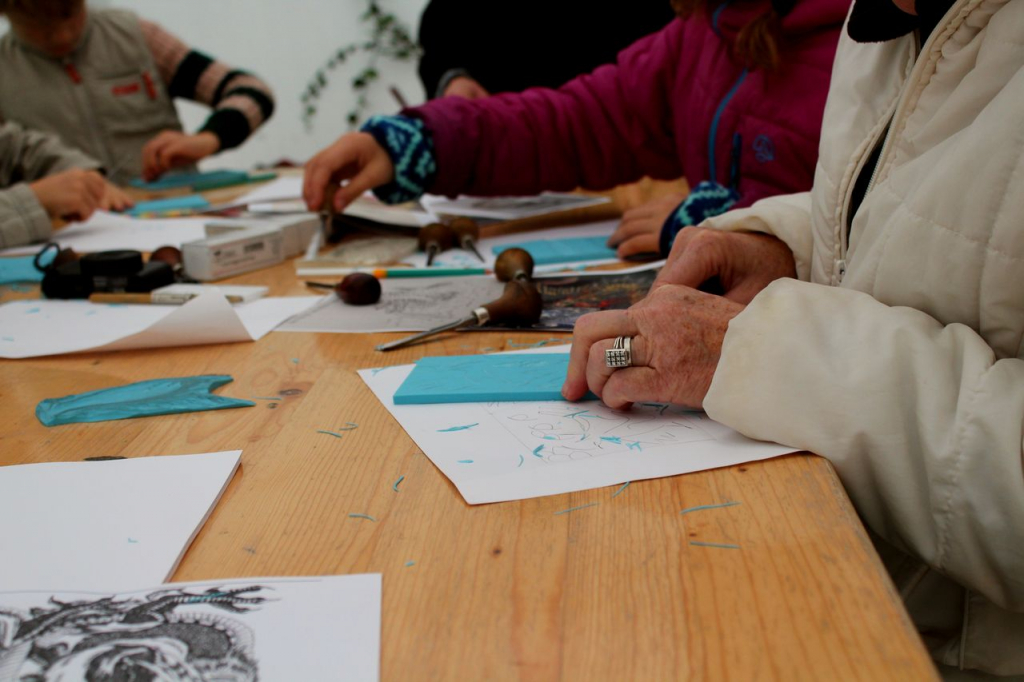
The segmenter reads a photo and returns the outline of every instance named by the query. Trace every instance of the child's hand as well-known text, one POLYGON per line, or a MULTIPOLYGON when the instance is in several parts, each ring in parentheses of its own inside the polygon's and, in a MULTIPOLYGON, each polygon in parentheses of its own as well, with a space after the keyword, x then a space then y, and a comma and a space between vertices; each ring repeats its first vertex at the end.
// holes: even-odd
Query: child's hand
POLYGON ((334 200, 334 208, 338 213, 367 190, 390 182, 394 177, 394 167, 388 154, 369 133, 348 133, 314 156, 305 166, 303 197, 309 210, 315 212, 321 211, 328 186, 340 184, 344 179, 349 181, 337 191, 334 200))
POLYGON ((98 172, 79 169, 71 169, 39 180, 29 185, 44 209, 51 218, 63 218, 69 220, 87 220, 101 203, 106 189, 106 181, 98 172))
POLYGON ((143 178, 147 181, 155 180, 172 168, 194 163, 215 153, 220 150, 220 139, 212 132, 202 132, 190 135, 177 131, 163 131, 146 143, 142 150, 143 178))
POLYGON ((102 210, 120 212, 132 207, 134 204, 133 200, 119 187, 106 180, 105 185, 106 185, 104 194, 99 206, 102 210))
POLYGON ((669 215, 676 209, 685 198, 684 194, 672 193, 651 201, 624 213, 620 225, 608 240, 608 247, 617 248, 618 258, 624 258, 643 253, 658 253, 661 229, 669 215))

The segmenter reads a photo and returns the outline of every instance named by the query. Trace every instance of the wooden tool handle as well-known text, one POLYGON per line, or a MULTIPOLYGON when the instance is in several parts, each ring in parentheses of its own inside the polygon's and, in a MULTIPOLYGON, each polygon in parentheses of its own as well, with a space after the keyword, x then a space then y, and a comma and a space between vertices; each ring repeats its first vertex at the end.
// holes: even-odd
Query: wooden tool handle
POLYGON ((532 283, 519 280, 507 282, 502 297, 483 306, 488 312, 490 322, 512 326, 530 326, 539 321, 543 307, 542 297, 532 283))
POLYGON ((534 262, 531 255, 526 251, 520 248, 510 248, 500 253, 495 262, 495 275, 499 281, 508 282, 520 279, 531 280, 534 268, 534 262))
POLYGON ((474 243, 479 239, 480 229, 478 223, 473 219, 466 217, 458 217, 451 220, 450 227, 459 243, 464 249, 470 244, 474 243))
POLYGON ((432 247, 439 251, 447 250, 453 247, 455 243, 455 234, 449 226, 442 223, 431 223, 421 229, 418 236, 418 242, 420 250, 425 251, 429 251, 432 247))

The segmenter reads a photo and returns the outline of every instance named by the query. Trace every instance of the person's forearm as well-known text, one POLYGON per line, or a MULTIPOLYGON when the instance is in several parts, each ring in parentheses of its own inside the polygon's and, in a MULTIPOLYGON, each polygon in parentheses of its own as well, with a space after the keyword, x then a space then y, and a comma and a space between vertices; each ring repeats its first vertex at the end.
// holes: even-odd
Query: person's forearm
POLYGON ((185 98, 208 105, 215 110, 198 132, 209 132, 217 136, 220 150, 230 149, 241 144, 274 113, 274 101, 272 91, 265 82, 253 75, 232 68, 190 48, 158 25, 142 20, 141 27, 156 63, 157 69, 171 96, 185 98))
POLYGON ((864 292, 781 279, 764 290, 729 326, 718 367, 704 405, 709 416, 753 438, 774 441, 822 455, 832 462, 864 521, 887 541, 904 548, 945 575, 978 592, 1007 610, 1024 611, 1024 574, 1020 569, 1018 548, 1024 546, 1024 472, 1022 462, 1022 422, 1024 418, 1024 359, 998 359, 977 332, 962 324, 943 325, 925 313, 910 308, 885 306, 864 292))
POLYGON ((50 218, 27 184, 21 183, 4 190, 0 190, 0 248, 9 248, 46 240, 52 234, 52 224, 50 218))

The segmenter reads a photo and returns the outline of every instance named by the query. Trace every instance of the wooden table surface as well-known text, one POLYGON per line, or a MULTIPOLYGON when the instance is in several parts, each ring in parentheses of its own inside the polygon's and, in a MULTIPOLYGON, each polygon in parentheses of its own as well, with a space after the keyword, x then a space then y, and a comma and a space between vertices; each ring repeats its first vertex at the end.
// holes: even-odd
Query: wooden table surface
MULTIPOLYGON (((242 449, 242 465, 173 577, 175 581, 378 572, 383 574, 381 671, 383 680, 937 679, 934 669, 834 471, 824 459, 798 455, 705 472, 633 483, 613 499, 619 486, 529 500, 472 507, 418 449, 356 374, 356 369, 412 362, 421 355, 503 349, 542 338, 530 333, 489 332, 451 335, 437 342, 381 355, 373 347, 398 335, 272 333, 255 343, 101 353, 0 362, 0 465, 77 460, 97 456, 151 456, 242 449), (282 396, 280 401, 260 400, 251 408, 44 428, 33 415, 39 400, 148 379, 209 373, 230 374, 235 380, 217 393, 242 398, 282 396), (735 500, 740 505, 680 515, 680 509, 735 500), (359 425, 339 439, 316 431, 335 430, 349 422, 359 425), (692 541, 739 545, 739 549, 695 546, 692 541), (593 502, 600 505, 556 516, 557 512, 593 502), (376 522, 348 516, 370 514, 376 522)), ((272 295, 307 295, 288 264, 234 278, 231 283, 270 285, 272 295)))

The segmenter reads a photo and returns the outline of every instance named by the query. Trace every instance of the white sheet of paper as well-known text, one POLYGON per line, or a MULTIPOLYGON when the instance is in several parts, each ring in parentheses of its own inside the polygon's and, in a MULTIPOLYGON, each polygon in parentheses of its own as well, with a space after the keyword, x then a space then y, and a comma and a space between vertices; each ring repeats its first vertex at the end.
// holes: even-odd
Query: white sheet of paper
POLYGON ((142 591, 121 587, 117 594, 67 587, 59 591, 0 592, 0 675, 4 679, 85 680, 97 669, 140 674, 162 680, 280 680, 373 682, 379 679, 381 626, 381 574, 284 578, 251 578, 156 585, 142 591), (27 656, 33 645, 46 649, 53 658, 27 656), (36 626, 19 633, 19 628, 34 616, 53 616, 36 622, 36 626))
MULTIPOLYGON (((359 370, 360 376, 423 452, 449 478, 469 504, 481 504, 552 495, 704 470, 769 458, 793 452, 794 448, 750 440, 699 412, 653 403, 638 404, 629 412, 615 412, 597 401, 573 403, 559 401, 418 405, 394 405, 392 396, 413 368, 413 364, 387 368, 359 370)), ((537 351, 568 352, 568 345, 537 351)))
POLYGON ((106 351, 142 348, 184 346, 257 340, 287 319, 316 303, 321 297, 304 297, 266 298, 233 307, 220 293, 207 292, 180 306, 95 304, 84 301, 40 300, 19 300, 0 305, 0 358, 22 358, 90 351, 106 351))
POLYGON ((440 214, 502 220, 513 220, 608 203, 611 199, 601 196, 589 196, 578 194, 546 192, 538 195, 528 196, 482 197, 461 195, 455 199, 434 195, 426 195, 420 200, 425 209, 436 214, 440 214))
POLYGON ((290 176, 280 176, 280 177, 251 191, 232 201, 233 205, 240 205, 271 202, 285 200, 301 199, 302 195, 303 179, 302 175, 290 176))
POLYGON ((122 460, 45 463, 0 467, 0 528, 4 559, 0 563, 0 585, 6 590, 52 589, 56 586, 88 590, 132 589, 167 581, 221 496, 239 463, 241 450, 208 454, 130 458, 122 460))
MULTIPOLYGON (((123 215, 97 211, 87 222, 73 223, 62 229, 55 231, 51 238, 63 248, 73 248, 76 252, 85 253, 119 249, 127 249, 151 252, 162 246, 174 246, 180 248, 184 242, 205 238, 204 225, 210 218, 171 218, 151 219, 135 218, 123 215)), ((39 251, 42 244, 28 245, 1 250, 0 255, 16 255, 33 254, 39 251)))

